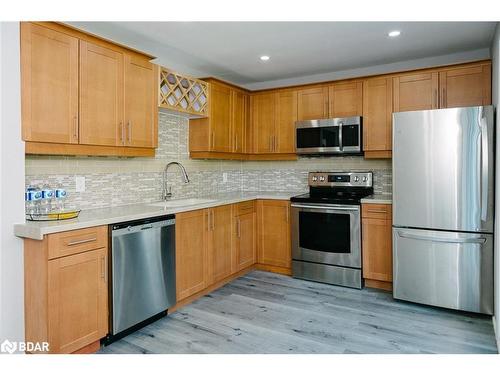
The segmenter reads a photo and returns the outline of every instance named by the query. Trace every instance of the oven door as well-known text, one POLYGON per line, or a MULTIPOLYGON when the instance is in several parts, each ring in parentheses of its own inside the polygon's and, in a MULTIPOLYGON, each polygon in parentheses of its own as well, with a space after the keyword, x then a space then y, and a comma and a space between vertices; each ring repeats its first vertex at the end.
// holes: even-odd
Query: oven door
POLYGON ((361 268, 360 206, 350 205, 333 205, 292 203, 292 259, 298 260, 357 268, 361 268))

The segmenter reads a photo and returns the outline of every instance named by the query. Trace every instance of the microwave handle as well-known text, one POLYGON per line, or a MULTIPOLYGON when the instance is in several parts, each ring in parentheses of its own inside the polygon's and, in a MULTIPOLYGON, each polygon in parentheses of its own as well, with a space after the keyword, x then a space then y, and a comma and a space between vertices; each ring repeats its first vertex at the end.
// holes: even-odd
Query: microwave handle
POLYGON ((342 140, 343 132, 343 122, 339 122, 338 126, 339 128, 339 147, 340 151, 343 151, 343 138, 342 140))

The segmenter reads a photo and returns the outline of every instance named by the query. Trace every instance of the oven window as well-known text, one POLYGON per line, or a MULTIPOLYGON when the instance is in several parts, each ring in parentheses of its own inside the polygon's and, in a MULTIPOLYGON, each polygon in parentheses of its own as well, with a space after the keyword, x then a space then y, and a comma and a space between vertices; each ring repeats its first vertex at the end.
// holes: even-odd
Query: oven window
POLYGON ((348 126, 343 126, 342 136, 343 140, 343 146, 359 146, 359 126, 357 125, 346 125, 348 126))
POLYGON ((301 211, 299 214, 299 246, 307 249, 332 253, 351 253, 350 238, 350 214, 339 214, 316 212, 307 212, 301 211))

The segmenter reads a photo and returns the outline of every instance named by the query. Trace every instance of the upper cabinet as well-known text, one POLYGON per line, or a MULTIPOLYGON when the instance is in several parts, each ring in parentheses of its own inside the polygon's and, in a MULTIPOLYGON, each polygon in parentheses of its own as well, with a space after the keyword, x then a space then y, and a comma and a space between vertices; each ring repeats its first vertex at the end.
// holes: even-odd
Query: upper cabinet
POLYGON ((253 95, 250 97, 251 117, 251 128, 253 135, 253 153, 273 153, 275 142, 274 143, 276 115, 276 94, 273 92, 265 92, 253 95))
POLYGON ((440 99, 440 108, 448 108, 470 106, 478 106, 491 104, 491 64, 484 64, 482 65, 452 69, 445 70, 439 73, 440 99))
POLYGON ((78 136, 79 60, 79 39, 56 31, 30 23, 21 23, 21 47, 22 108, 23 140, 28 141, 68 143, 78 143, 78 136))
POLYGON ((363 82, 351 82, 349 83, 342 83, 331 85, 329 88, 329 118, 339 118, 346 117, 361 116, 363 112, 363 82))
POLYGON ((208 117, 191 119, 189 127, 189 150, 192 158, 227 158, 232 159, 237 158, 245 151, 247 121, 248 117, 248 103, 249 97, 247 93, 224 83, 214 80, 209 80, 209 106, 208 117))
POLYGON ((393 82, 394 108, 394 112, 424 110, 435 109, 439 107, 438 94, 438 72, 403 75, 394 78, 393 82))
POLYGON ((392 133, 392 78, 374 78, 363 81, 363 147, 366 158, 375 157, 391 157, 392 133))
POLYGON ((43 154, 142 156, 154 156, 154 149, 157 145, 157 104, 158 74, 154 65, 149 62, 150 57, 72 29, 56 23, 23 23, 21 28, 22 122, 23 138, 26 142, 26 153, 43 154))
POLYGON ((297 91, 281 91, 276 93, 276 105, 275 138, 275 147, 274 152, 281 153, 295 153, 296 149, 295 140, 295 123, 298 117, 297 112, 297 91))
POLYGON ((124 95, 123 54, 85 41, 80 41, 80 132, 80 144, 113 146, 122 144, 123 135, 124 95))
POLYGON ((315 87, 311 88, 302 89, 298 91, 298 120, 310 120, 325 119, 329 117, 328 112, 328 87, 315 87))

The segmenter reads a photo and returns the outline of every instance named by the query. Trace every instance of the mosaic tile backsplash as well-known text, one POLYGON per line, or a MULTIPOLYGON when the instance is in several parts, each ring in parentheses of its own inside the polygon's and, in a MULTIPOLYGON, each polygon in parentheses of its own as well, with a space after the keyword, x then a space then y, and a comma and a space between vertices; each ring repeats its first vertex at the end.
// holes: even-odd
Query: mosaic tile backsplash
POLYGON ((52 186, 63 185, 68 191, 67 207, 72 208, 87 209, 157 201, 161 198, 163 168, 169 161, 179 161, 185 166, 191 182, 184 185, 175 166, 170 168, 167 177, 172 187, 173 198, 200 197, 228 192, 247 191, 294 191, 301 192, 307 190, 307 175, 308 171, 329 170, 364 170, 374 172, 374 192, 381 194, 392 194, 392 175, 390 160, 366 160, 361 157, 308 158, 303 157, 296 161, 244 161, 190 160, 188 152, 188 120, 180 116, 159 112, 159 145, 154 158, 80 157, 68 157, 26 156, 26 185, 39 185, 47 183, 52 186), (85 176, 86 192, 75 192, 75 176, 85 176), (224 173, 227 181, 224 183, 224 173))

